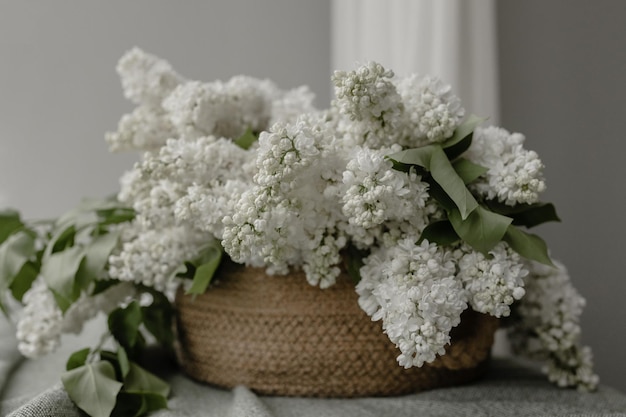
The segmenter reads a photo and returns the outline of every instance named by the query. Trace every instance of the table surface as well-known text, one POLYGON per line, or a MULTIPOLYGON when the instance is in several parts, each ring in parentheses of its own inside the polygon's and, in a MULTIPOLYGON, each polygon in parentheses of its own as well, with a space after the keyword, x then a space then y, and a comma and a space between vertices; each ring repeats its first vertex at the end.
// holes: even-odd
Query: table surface
MULTIPOLYGON (((494 359, 485 377, 469 385, 428 391, 399 397, 344 399, 326 399, 271 397, 258 396, 243 386, 227 391, 195 382, 184 376, 174 367, 152 370, 160 373, 172 386, 172 395, 169 401, 169 409, 151 414, 157 417, 182 416, 318 417, 431 416, 626 416, 626 394, 602 385, 596 393, 584 393, 569 389, 559 389, 548 383, 544 375, 528 364, 509 358, 494 359)), ((62 347, 56 352, 38 360, 21 359, 15 347, 14 330, 4 321, 0 320, 0 415, 13 417, 40 416, 81 416, 59 384, 59 378, 70 352, 83 347, 92 346, 98 339, 102 323, 95 323, 79 336, 69 336, 64 338, 62 347)))

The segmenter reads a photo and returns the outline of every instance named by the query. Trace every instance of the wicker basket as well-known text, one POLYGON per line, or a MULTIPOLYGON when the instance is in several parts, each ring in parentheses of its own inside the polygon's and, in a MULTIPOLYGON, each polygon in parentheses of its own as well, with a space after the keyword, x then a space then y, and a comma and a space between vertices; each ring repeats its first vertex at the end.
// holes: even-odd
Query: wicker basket
POLYGON ((432 363, 419 368, 404 369, 395 362, 399 352, 382 331, 380 322, 373 322, 358 306, 354 285, 347 276, 341 276, 336 285, 324 290, 310 286, 301 272, 285 276, 268 276, 261 270, 228 263, 221 267, 210 290, 202 296, 194 297, 177 294, 177 355, 182 369, 194 379, 222 387, 231 388, 237 385, 245 385, 260 394, 290 396, 343 397, 399 395, 432 388, 466 383, 480 376, 489 358, 494 333, 498 325, 495 318, 467 310, 463 315, 461 324, 451 332, 453 341, 442 356, 432 363))

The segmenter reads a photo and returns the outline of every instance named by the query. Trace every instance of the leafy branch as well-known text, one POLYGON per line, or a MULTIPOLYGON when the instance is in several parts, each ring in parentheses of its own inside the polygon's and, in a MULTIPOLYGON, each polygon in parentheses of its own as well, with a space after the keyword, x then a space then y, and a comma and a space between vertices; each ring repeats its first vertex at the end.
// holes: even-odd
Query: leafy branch
POLYGON ((545 222, 559 220, 553 205, 544 203, 530 205, 520 204, 512 207, 493 201, 478 201, 466 186, 488 172, 486 168, 460 157, 471 145, 474 129, 485 120, 471 115, 464 123, 459 126, 451 137, 441 144, 433 144, 417 148, 403 150, 387 156, 397 170, 406 171, 415 166, 423 176, 423 180, 430 185, 430 194, 446 212, 448 219, 435 222, 427 226, 420 238, 442 245, 450 245, 462 240, 481 253, 486 254, 501 241, 507 242, 511 248, 526 258, 546 264, 552 265, 545 242, 537 235, 527 233, 516 226, 532 227, 545 222))
POLYGON ((111 312, 108 319, 108 329, 117 344, 117 349, 113 351, 103 349, 101 345, 94 349, 87 348, 74 352, 67 361, 66 371, 61 377, 65 390, 78 407, 93 417, 124 416, 140 416, 150 412, 167 407, 167 398, 170 392, 169 384, 139 365, 146 346, 145 332, 149 334, 162 346, 171 351, 174 336, 172 330, 174 312, 172 306, 163 294, 144 288, 153 299, 148 306, 140 306, 136 300, 124 307, 120 307, 111 312))

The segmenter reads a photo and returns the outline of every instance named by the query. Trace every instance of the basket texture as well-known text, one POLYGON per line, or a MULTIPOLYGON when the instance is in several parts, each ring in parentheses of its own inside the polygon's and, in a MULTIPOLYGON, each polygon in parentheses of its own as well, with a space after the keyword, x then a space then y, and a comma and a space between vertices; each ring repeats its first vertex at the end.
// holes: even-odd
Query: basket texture
POLYGON ((178 360, 184 372, 196 380, 227 388, 243 384, 258 393, 267 395, 329 397, 390 396, 465 383, 480 376, 489 358, 494 333, 498 325, 497 319, 468 310, 463 313, 461 324, 452 330, 452 343, 446 348, 446 354, 420 368, 404 369, 395 362, 399 352, 383 332, 380 322, 373 322, 358 306, 354 285, 346 274, 342 274, 335 286, 323 290, 309 285, 301 271, 284 276, 267 276, 263 269, 244 267, 227 261, 219 270, 209 291, 201 296, 191 297, 179 292, 176 299, 178 340, 176 346, 178 360))

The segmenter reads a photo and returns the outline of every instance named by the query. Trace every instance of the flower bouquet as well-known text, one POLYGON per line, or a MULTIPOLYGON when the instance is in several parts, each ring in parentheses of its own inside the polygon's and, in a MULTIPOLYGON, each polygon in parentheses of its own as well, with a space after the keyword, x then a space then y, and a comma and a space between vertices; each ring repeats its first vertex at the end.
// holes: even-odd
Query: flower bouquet
MULTIPOLYGON (((91 415, 140 415, 166 406, 169 386, 141 365, 142 352, 154 343, 175 350, 183 368, 193 376, 225 387, 271 377, 259 370, 269 355, 253 356, 275 339, 274 333, 252 337, 244 329, 255 329, 257 315, 272 332, 291 334, 324 325, 316 334, 318 350, 336 352, 358 368, 380 363, 383 371, 409 384, 386 391, 360 387, 336 395, 388 395, 471 380, 487 359, 497 323, 507 324, 514 352, 544 361, 548 378, 560 386, 593 390, 597 384, 589 348, 579 346, 579 319, 585 302, 571 284, 565 267, 551 257, 543 240, 527 229, 558 218, 553 205, 539 201, 545 186, 539 155, 524 147, 525 136, 496 127, 483 127, 485 119, 467 115, 449 86, 435 77, 412 75, 400 79, 377 63, 368 63, 352 71, 336 71, 333 76, 336 96, 328 109, 317 110, 307 86, 284 91, 270 81, 244 76, 208 83, 186 80, 165 61, 135 48, 126 53, 117 65, 125 96, 138 105, 106 139, 112 151, 141 150, 144 155, 122 179, 120 193, 114 198, 86 201, 56 220, 25 221, 13 210, 0 214, 0 306, 16 323, 20 352, 35 358, 56 349, 63 332, 80 332, 84 322, 101 312, 108 315, 108 330, 100 344, 77 351, 69 359, 62 383, 76 405, 91 415), (250 356, 245 373, 233 373, 230 360, 206 360, 191 347, 250 356), (467 334, 479 341, 474 360, 468 368, 455 363, 463 352, 474 351, 464 340, 467 334), (381 346, 390 364, 360 349, 381 346), (422 373, 440 380, 435 384, 413 383, 422 373), (259 298, 268 301, 261 307, 250 307, 259 298)), ((279 365, 291 354, 304 375, 313 374, 310 335, 290 348, 289 342, 270 345, 279 365)), ((279 372, 270 388, 260 387, 257 391, 282 395, 334 395, 328 391, 287 390, 279 372)), ((345 386, 370 374, 351 373, 346 377, 325 373, 323 378, 339 377, 345 386)))

